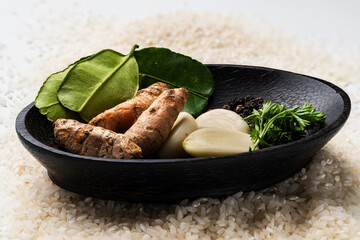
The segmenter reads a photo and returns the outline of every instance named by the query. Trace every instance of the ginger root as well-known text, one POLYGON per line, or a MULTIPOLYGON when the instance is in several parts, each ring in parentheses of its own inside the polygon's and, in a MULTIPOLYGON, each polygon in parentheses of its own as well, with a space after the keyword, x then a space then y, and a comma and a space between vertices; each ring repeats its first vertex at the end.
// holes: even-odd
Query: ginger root
POLYGON ((125 136, 103 128, 81 123, 75 120, 69 119, 58 119, 54 124, 54 135, 57 142, 68 151, 74 153, 89 156, 120 159, 133 159, 142 157, 142 151, 139 146, 125 136))
MULTIPOLYGON (((103 117, 101 121, 95 122, 104 125, 117 128, 119 127, 123 128, 125 124, 118 123, 119 119, 127 120, 132 119, 125 123, 129 124, 134 118, 136 122, 123 134, 117 133, 111 130, 96 126, 81 123, 75 120, 67 119, 58 119, 54 124, 54 136, 59 145, 63 147, 70 152, 88 156, 122 159, 131 159, 151 156, 159 150, 161 146, 168 136, 175 121, 180 111, 184 108, 189 91, 184 88, 164 90, 144 112, 143 107, 147 105, 155 95, 148 92, 137 95, 142 97, 128 104, 126 108, 119 105, 113 109, 108 110, 103 113, 103 117), (133 117, 126 117, 126 111, 131 112, 133 117), (124 113, 115 113, 115 108, 119 109, 124 113), (141 106, 137 105, 140 102, 141 106)), ((155 86, 164 87, 162 83, 155 86)))
POLYGON ((89 123, 91 125, 98 126, 117 132, 123 133, 131 127, 135 123, 138 118, 153 102, 162 92, 168 88, 165 83, 158 82, 153 84, 147 88, 139 90, 134 98, 128 100, 116 106, 101 113, 92 119, 89 123))
POLYGON ((180 111, 184 108, 189 91, 184 88, 173 89, 165 90, 151 105, 148 109, 143 112, 137 120, 124 135, 129 139, 136 143, 142 150, 143 156, 146 157, 151 156, 159 150, 161 146, 168 136, 175 121, 180 111))

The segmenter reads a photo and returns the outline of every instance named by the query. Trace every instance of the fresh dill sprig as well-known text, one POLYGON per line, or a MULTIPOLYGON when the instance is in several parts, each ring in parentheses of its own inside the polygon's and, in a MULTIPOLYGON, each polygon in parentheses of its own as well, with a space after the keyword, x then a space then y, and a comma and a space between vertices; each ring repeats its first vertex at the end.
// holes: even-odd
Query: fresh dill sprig
POLYGON ((261 109, 252 111, 254 112, 243 120, 250 122, 250 136, 255 142, 254 146, 249 150, 253 151, 257 146, 262 147, 268 147, 285 143, 297 140, 304 136, 310 129, 324 125, 326 117, 323 112, 316 111, 316 109, 311 105, 304 103, 302 107, 296 106, 287 110, 285 105, 272 103, 271 101, 265 101, 261 109))

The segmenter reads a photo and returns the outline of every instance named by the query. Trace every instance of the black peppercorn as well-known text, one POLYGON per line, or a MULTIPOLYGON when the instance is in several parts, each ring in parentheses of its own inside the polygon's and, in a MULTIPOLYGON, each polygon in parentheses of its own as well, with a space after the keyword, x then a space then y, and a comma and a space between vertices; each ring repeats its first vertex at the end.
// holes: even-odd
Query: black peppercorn
POLYGON ((256 98, 252 96, 245 96, 247 97, 240 98, 236 98, 232 99, 229 103, 223 106, 223 109, 231 110, 235 112, 244 118, 252 114, 253 110, 255 109, 257 110, 262 107, 264 100, 263 98, 259 97, 256 98))

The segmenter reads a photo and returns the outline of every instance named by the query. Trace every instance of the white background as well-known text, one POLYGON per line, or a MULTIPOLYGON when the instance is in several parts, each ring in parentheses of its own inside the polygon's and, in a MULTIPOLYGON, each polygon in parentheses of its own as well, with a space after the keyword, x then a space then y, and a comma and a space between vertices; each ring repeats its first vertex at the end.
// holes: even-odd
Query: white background
POLYGON ((130 0, 126 1, 118 0, 103 0, 73 1, 69 0, 57 1, 26 0, 20 1, 10 1, 0 0, 0 27, 1 31, 0 48, 5 46, 10 47, 15 51, 20 51, 17 42, 18 35, 22 33, 28 22, 38 18, 56 13, 66 12, 70 14, 79 14, 92 13, 100 15, 112 15, 125 20, 123 21, 139 18, 158 13, 181 10, 214 12, 226 14, 236 14, 249 16, 266 22, 291 34, 306 40, 316 38, 323 41, 324 45, 340 51, 348 55, 359 55, 360 49, 360 0, 297 0, 293 1, 281 0, 257 0, 253 1, 235 0, 153 0, 130 0))

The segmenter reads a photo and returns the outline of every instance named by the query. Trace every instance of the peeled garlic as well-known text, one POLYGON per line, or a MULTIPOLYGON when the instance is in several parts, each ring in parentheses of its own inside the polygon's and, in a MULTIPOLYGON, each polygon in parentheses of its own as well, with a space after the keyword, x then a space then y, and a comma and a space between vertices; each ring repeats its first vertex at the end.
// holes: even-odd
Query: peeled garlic
POLYGON ((196 120, 197 123, 199 128, 212 127, 217 127, 226 129, 230 129, 240 131, 245 133, 249 133, 250 131, 248 124, 243 120, 241 116, 230 110, 222 109, 214 109, 200 115, 196 120))
POLYGON ((195 120, 192 115, 186 112, 180 112, 180 113, 174 124, 170 133, 168 137, 161 147, 158 153, 158 158, 175 158, 184 157, 188 155, 183 148, 182 143, 187 136, 198 128, 197 124, 195 120))
POLYGON ((250 146, 251 148, 254 144, 251 140, 250 135, 246 133, 229 129, 215 128, 202 128, 193 132, 184 140, 182 145, 186 152, 195 157, 219 156, 224 155, 234 154, 244 152, 248 152, 250 146))

